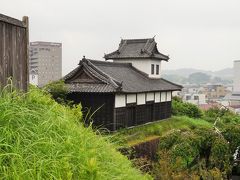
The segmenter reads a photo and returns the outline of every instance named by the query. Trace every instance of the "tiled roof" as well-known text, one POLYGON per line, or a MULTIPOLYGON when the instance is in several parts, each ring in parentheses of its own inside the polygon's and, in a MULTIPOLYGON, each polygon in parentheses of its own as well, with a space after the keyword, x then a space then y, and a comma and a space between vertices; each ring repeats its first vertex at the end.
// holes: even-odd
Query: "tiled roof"
POLYGON ((69 83, 71 84, 67 84, 67 86, 71 93, 72 92, 97 92, 101 93, 106 92, 114 92, 117 90, 110 85, 106 84, 91 84, 75 83, 69 83))
POLYGON ((124 39, 120 42, 118 50, 115 51, 111 53, 105 55, 104 57, 106 60, 111 59, 144 59, 149 58, 153 59, 169 61, 169 57, 159 52, 157 48, 157 43, 156 43, 154 38, 149 38, 151 39, 124 39))
POLYGON ((68 86, 71 92, 126 92, 130 93, 143 92, 157 91, 174 90, 181 90, 182 86, 172 83, 162 78, 158 79, 153 79, 149 78, 146 74, 133 67, 131 63, 120 63, 83 59, 80 63, 78 67, 64 77, 65 82, 68 86), (82 82, 76 80, 77 76, 82 70, 98 81, 94 82, 96 83, 82 82))

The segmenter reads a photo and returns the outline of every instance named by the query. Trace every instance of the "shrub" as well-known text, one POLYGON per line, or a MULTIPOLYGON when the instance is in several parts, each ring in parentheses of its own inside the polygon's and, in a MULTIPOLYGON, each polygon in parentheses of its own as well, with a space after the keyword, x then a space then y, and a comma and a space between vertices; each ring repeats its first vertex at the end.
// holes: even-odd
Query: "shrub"
POLYGON ((181 133, 180 130, 174 130, 161 137, 159 145, 160 149, 168 149, 172 148, 173 145, 177 143, 175 142, 178 142, 180 138, 181 133))
POLYGON ((172 114, 174 115, 187 116, 193 118, 201 118, 203 114, 202 115, 202 111, 195 105, 190 103, 180 101, 179 99, 174 98, 172 102, 172 114))
POLYGON ((222 173, 222 176, 225 177, 225 175, 230 173, 231 167, 230 159, 231 155, 228 142, 221 136, 210 129, 202 128, 198 128, 193 130, 177 131, 173 131, 167 134, 160 138, 159 149, 159 153, 163 152, 167 152, 169 155, 169 163, 173 171, 183 172, 187 170, 192 171, 204 169, 204 174, 200 173, 199 176, 208 176, 211 174, 210 170, 213 170, 215 168, 222 173))
POLYGON ((218 168, 220 170, 229 172, 231 170, 230 165, 230 156, 231 156, 228 142, 223 138, 215 138, 213 142, 212 143, 211 152, 210 161, 213 168, 218 168))
POLYGON ((67 87, 64 82, 63 80, 58 80, 60 81, 55 81, 50 83, 45 86, 44 87, 43 89, 51 94, 52 98, 59 103, 64 104, 69 103, 71 103, 67 101, 67 95, 68 91, 67 87))
POLYGON ((229 125, 225 126, 222 133, 225 139, 229 142, 230 146, 230 150, 232 154, 236 151, 237 147, 240 146, 240 125, 229 125))

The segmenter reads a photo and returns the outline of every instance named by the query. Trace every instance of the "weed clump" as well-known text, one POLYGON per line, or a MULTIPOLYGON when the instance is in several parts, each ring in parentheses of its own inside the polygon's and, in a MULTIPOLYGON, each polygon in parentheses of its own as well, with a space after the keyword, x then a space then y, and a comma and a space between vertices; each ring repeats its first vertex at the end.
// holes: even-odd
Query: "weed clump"
POLYGON ((125 157, 115 150, 114 146, 110 143, 108 139, 97 135, 92 131, 91 127, 86 128, 81 124, 82 115, 80 106, 70 107, 64 106, 57 103, 52 99, 48 93, 39 90, 35 88, 31 88, 29 93, 25 94, 21 94, 16 92, 8 92, 2 91, 0 95, 0 177, 4 179, 144 179, 148 177, 142 175, 139 171, 133 168, 131 162, 125 157))

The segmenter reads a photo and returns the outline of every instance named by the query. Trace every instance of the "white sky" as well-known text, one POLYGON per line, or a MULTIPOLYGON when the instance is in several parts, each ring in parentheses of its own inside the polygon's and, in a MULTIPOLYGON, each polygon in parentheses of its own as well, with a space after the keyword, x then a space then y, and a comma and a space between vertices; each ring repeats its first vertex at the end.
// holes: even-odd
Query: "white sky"
POLYGON ((170 56, 170 61, 163 63, 163 69, 195 68, 209 70, 218 70, 224 68, 233 66, 233 60, 240 59, 240 0, 0 0, 0 13, 20 19, 25 15, 29 16, 30 20, 30 41, 50 41, 63 43, 63 75, 75 68, 84 54, 87 58, 103 60, 104 53, 109 53, 117 49, 119 43, 121 38, 148 38, 156 35, 156 39, 160 52, 170 56))

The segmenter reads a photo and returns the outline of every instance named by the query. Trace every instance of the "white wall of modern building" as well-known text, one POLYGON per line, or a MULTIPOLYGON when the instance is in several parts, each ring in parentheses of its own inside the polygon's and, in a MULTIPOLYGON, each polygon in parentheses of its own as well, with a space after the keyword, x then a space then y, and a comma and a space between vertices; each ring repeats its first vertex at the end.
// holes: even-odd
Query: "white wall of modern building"
POLYGON ((239 92, 240 94, 240 60, 236 60, 235 62, 234 60, 234 81, 233 92, 239 92))
POLYGON ((30 45, 30 49, 29 56, 30 54, 29 61, 29 65, 30 83, 40 86, 40 87, 45 85, 50 82, 53 81, 59 80, 62 76, 62 44, 60 43, 46 42, 40 42, 36 41, 38 42, 31 42, 30 45), (37 81, 36 79, 37 76, 37 81))

